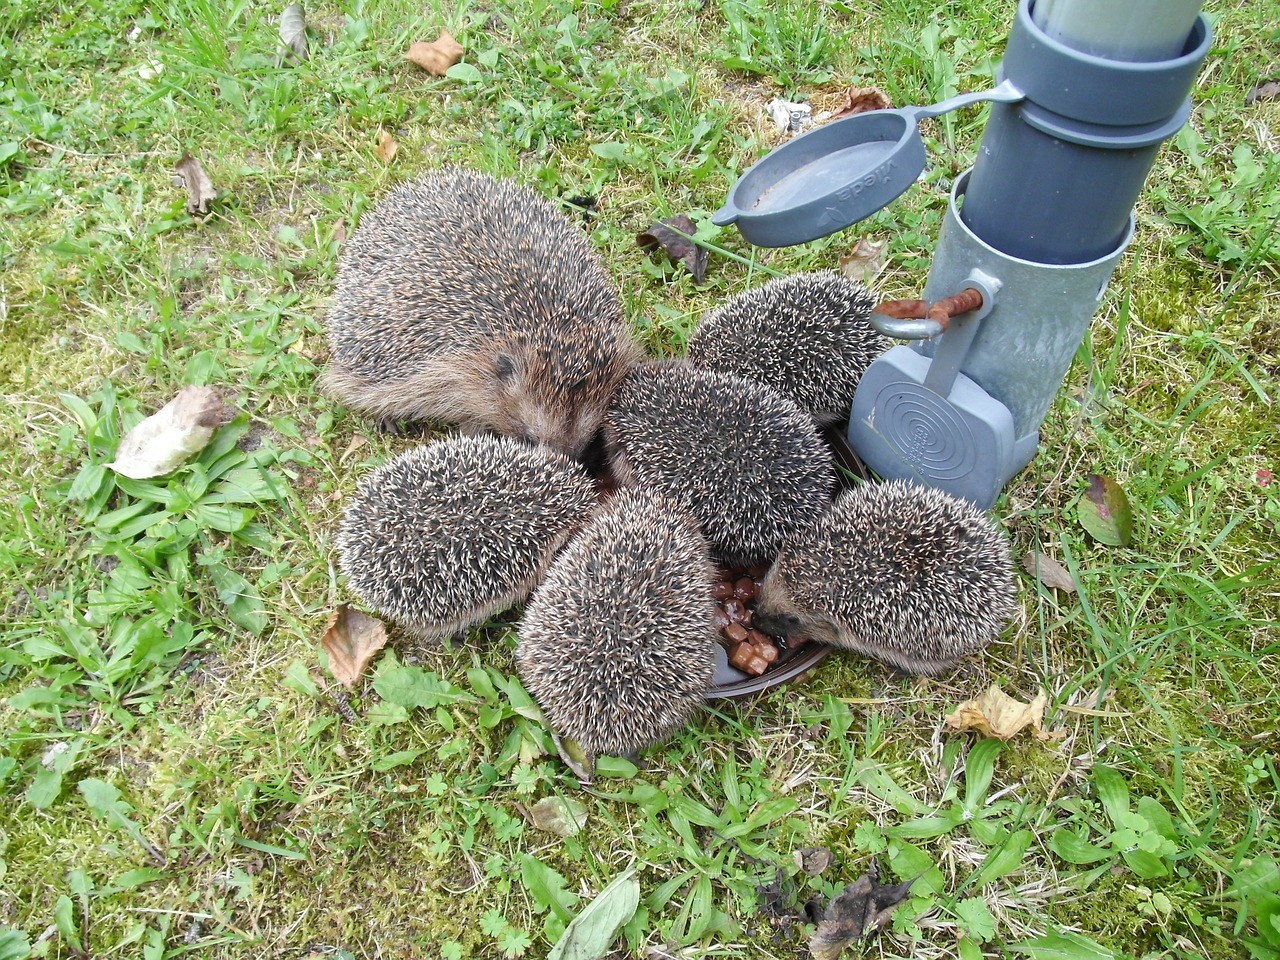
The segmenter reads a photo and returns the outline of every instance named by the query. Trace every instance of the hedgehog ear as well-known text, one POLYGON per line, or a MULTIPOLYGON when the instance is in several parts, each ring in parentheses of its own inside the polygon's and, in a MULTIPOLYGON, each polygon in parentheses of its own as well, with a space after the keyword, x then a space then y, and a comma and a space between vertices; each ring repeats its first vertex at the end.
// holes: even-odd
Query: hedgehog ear
POLYGON ((494 367, 499 379, 503 382, 510 382, 515 376, 517 369, 517 364, 516 360, 512 355, 505 353, 499 353, 494 360, 494 367))

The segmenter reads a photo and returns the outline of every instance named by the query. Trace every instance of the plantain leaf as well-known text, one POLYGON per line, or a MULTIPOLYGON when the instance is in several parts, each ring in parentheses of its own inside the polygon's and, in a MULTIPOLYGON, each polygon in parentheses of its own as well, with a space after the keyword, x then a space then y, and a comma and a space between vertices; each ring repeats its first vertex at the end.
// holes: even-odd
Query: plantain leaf
POLYGON ((1133 528, 1133 512, 1127 496, 1119 483, 1108 477, 1094 474, 1089 476, 1089 488, 1077 503, 1077 513, 1079 522, 1094 539, 1103 544, 1111 546, 1125 546, 1131 541, 1133 528))
POLYGON ((613 880, 569 925, 549 954, 547 960, 597 960, 608 952, 619 931, 633 916, 639 903, 640 886, 633 867, 613 880))

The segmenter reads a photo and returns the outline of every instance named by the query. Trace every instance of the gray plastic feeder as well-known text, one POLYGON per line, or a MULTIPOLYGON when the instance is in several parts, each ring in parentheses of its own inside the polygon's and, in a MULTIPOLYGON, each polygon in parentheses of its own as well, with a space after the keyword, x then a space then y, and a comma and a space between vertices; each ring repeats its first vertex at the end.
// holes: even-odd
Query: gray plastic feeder
POLYGON ((865 464, 883 477, 915 479, 991 507, 1004 485, 1035 456, 1038 430, 1134 229, 1132 211, 1160 145, 1183 125, 1190 111, 1189 91, 1211 43, 1211 27, 1194 0, 1021 0, 995 89, 930 106, 871 112, 828 124, 774 150, 743 175, 714 222, 736 223, 745 238, 762 246, 783 246, 812 240, 863 219, 903 193, 923 170, 925 155, 916 122, 980 100, 995 100, 973 168, 955 183, 923 297, 931 304, 970 288, 981 293, 982 307, 942 323, 872 314, 872 321, 884 334, 913 343, 891 349, 871 365, 857 389, 847 435, 865 464))

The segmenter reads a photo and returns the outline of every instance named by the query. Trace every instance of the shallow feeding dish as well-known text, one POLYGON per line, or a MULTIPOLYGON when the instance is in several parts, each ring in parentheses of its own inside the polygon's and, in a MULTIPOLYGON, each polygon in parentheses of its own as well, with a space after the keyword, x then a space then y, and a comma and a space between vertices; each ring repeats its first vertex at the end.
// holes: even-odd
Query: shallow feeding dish
POLYGON ((958 96, 931 106, 872 111, 836 120, 800 136, 775 149, 751 167, 734 185, 724 206, 711 219, 719 226, 735 224, 745 239, 758 246, 779 247, 806 242, 847 227, 875 213, 904 192, 920 175, 926 164, 925 150, 917 122, 980 101, 1016 102, 1024 97, 1008 80, 992 90, 958 96))

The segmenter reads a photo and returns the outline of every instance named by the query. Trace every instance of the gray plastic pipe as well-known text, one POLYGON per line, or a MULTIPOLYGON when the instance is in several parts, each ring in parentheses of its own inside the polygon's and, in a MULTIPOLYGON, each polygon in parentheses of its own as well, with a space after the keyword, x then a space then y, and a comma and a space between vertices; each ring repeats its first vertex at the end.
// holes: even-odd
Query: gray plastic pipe
MULTIPOLYGON (((983 292, 983 310, 957 318, 943 334, 891 350, 872 364, 857 389, 849 429, 850 442, 868 466, 882 476, 917 479, 990 507, 1004 485, 1036 455, 1040 425, 1067 371, 1133 229, 1132 211, 1161 144, 1184 124, 1190 112, 1189 92, 1212 39, 1207 19, 1199 14, 1200 0, 1021 0, 998 77, 1025 93, 1025 101, 993 104, 973 169, 956 184, 923 295, 930 303, 970 286, 983 292)), ((873 314, 873 322, 892 336, 891 325, 873 314)))
POLYGON ((1038 0, 1032 12, 1033 20, 1049 37, 1083 53, 1123 61, 1152 62, 1174 58, 1181 52, 1201 7, 1201 0, 1038 0))

